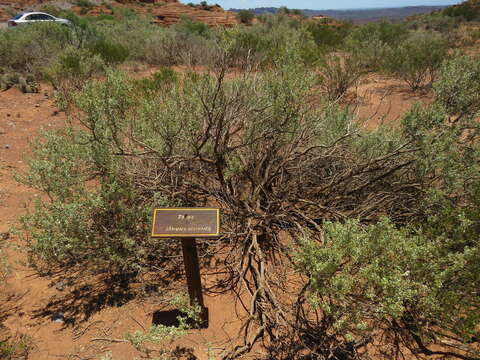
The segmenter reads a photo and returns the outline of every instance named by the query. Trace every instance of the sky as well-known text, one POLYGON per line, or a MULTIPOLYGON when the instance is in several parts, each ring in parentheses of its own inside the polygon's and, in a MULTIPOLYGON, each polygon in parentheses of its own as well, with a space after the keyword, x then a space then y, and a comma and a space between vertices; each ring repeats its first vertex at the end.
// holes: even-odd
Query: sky
MULTIPOLYGON (((398 7, 422 5, 453 5, 462 1, 448 0, 209 0, 208 3, 217 3, 225 9, 234 8, 276 7, 284 6, 295 9, 312 9, 316 10, 335 9, 369 8, 382 7, 398 7)), ((191 1, 198 4, 201 1, 191 1)), ((190 1, 184 0, 182 2, 188 2, 190 1)))

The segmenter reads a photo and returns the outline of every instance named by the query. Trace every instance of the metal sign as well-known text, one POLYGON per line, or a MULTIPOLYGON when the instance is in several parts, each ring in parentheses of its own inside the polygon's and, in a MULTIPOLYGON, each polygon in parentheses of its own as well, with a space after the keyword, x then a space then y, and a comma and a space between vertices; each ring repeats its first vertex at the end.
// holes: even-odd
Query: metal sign
POLYGON ((178 237, 182 238, 191 237, 218 237, 220 234, 220 213, 219 209, 213 208, 160 208, 154 210, 152 232, 151 237, 178 237))
POLYGON ((204 304, 202 290, 200 271, 196 242, 196 237, 216 237, 220 236, 220 210, 216 208, 160 208, 154 210, 152 231, 151 236, 158 238, 181 238, 182 244, 182 249, 184 261, 189 295, 191 305, 199 305, 201 309, 201 327, 208 327, 208 310, 204 304))

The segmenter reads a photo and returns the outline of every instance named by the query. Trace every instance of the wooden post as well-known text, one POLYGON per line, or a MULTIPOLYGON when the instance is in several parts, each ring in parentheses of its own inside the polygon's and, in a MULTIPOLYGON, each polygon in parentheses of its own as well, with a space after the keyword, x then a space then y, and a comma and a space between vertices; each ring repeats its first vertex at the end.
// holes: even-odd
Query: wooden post
POLYGON ((187 280, 188 290, 190 298, 190 304, 192 305, 196 304, 202 307, 204 307, 200 274, 199 263, 195 238, 182 238, 182 246, 185 268, 187 280))
POLYGON ((208 327, 208 309, 204 305, 200 273, 199 262, 195 238, 182 238, 182 247, 185 267, 188 290, 190 301, 190 305, 196 305, 200 306, 202 311, 201 316, 202 323, 199 325, 202 327, 208 327))

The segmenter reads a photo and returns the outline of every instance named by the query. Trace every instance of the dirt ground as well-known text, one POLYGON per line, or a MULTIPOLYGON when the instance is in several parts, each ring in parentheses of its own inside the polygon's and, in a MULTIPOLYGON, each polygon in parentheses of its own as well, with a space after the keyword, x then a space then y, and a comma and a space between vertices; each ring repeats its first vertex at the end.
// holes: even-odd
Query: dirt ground
MULTIPOLYGON (((9 230, 18 224, 18 218, 26 213, 26 208, 40 194, 19 184, 14 178, 16 172, 26 168, 25 157, 29 152, 29 144, 42 130, 61 126, 66 118, 64 113, 58 111, 53 102, 51 90, 44 86, 39 94, 22 94, 16 89, 0 92, 0 232, 6 240, 2 243, 10 245, 7 250, 10 273, 1 295, 7 299, 5 308, 9 310, 4 324, 13 335, 28 335, 33 345, 29 358, 34 360, 73 359, 99 359, 110 350, 114 360, 130 360, 141 356, 132 346, 121 341, 126 333, 151 327, 153 313, 164 306, 165 300, 161 293, 147 298, 117 301, 100 285, 87 285, 87 281, 62 285, 60 276, 42 276, 25 266, 26 259, 21 250, 22 242, 9 230), (64 317, 64 322, 54 321, 61 313, 64 317)), ((370 130, 382 123, 396 122, 415 102, 424 101, 429 102, 433 96, 429 93, 412 94, 401 81, 372 74, 358 86, 353 95, 356 111, 360 118, 366 119, 365 126, 370 130)), ((205 301, 210 313, 210 325, 208 329, 192 330, 179 341, 164 346, 171 347, 178 346, 188 350, 178 358, 188 359, 190 350, 198 359, 215 358, 215 354, 237 336, 240 328, 239 311, 232 294, 217 294, 205 293, 205 301)), ((213 269, 202 269, 203 282, 207 284, 212 281, 214 275, 207 275, 213 269)), ((179 290, 184 290, 185 286, 183 280, 178 283, 179 290)))

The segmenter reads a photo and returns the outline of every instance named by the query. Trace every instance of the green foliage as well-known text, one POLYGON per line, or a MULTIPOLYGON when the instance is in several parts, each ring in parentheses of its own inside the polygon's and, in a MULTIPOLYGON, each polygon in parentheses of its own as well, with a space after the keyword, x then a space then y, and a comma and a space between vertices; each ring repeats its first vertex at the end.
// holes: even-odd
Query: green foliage
POLYGON ((474 114, 480 110, 480 62, 474 58, 464 56, 454 58, 445 63, 440 70, 439 79, 433 84, 436 100, 444 106, 450 114, 474 114))
POLYGON ((387 71, 401 78, 409 85, 412 90, 416 90, 424 86, 432 84, 442 63, 446 58, 448 54, 448 50, 447 43, 444 38, 436 34, 419 32, 421 33, 414 33, 408 38, 400 43, 389 51, 385 59, 384 66, 387 71))
POLYGON ((75 5, 81 8, 80 13, 81 15, 85 15, 86 14, 95 6, 91 1, 87 0, 76 0, 75 3, 75 5))
POLYGON ((39 85, 35 80, 34 76, 30 75, 23 76, 17 73, 6 73, 0 76, 0 90, 6 90, 13 87, 17 88, 24 93, 37 93, 39 90, 39 85))
POLYGON ((448 33, 454 31, 458 26, 460 20, 445 15, 441 12, 436 12, 429 14, 425 14, 416 16, 414 20, 409 21, 408 24, 413 29, 417 30, 421 29, 429 31, 436 31, 448 35, 448 33))
POLYGON ((2 66, 15 72, 32 74, 36 76, 40 74, 43 68, 49 65, 70 41, 71 37, 68 29, 57 24, 36 24, 33 26, 20 27, 14 31, 8 29, 0 30, 0 62, 2 66))
POLYGON ((170 86, 177 83, 178 77, 176 72, 170 68, 162 67, 162 68, 151 76, 152 77, 142 79, 137 81, 138 86, 145 96, 150 92, 154 94, 161 90, 164 86, 170 86))
POLYGON ((7 360, 26 359, 29 357, 29 353, 33 350, 33 346, 31 337, 27 335, 21 335, 15 338, 5 339, 0 339, 0 360, 7 360))
POLYGON ((474 4, 470 5, 471 4, 459 4, 461 5, 448 7, 447 9, 443 10, 443 14, 447 16, 454 17, 458 17, 462 18, 467 21, 471 21, 480 19, 480 7, 474 4))
MULTIPOLYGON (((324 228, 324 243, 320 244, 309 240, 303 240, 298 259, 299 268, 308 275, 311 281, 311 304, 322 310, 331 323, 336 335, 346 342, 356 342, 371 334, 392 333, 400 327, 404 327, 409 337, 403 341, 408 348, 419 341, 429 346, 437 341, 449 342, 449 335, 443 335, 441 329, 448 330, 458 344, 480 336, 478 329, 480 301, 476 293, 480 283, 479 262, 474 260, 480 253, 478 238, 474 237, 470 246, 453 251, 445 243, 441 237, 431 238, 429 233, 414 232, 410 229, 400 229, 385 219, 374 225, 364 226, 353 220, 349 220, 344 224, 325 223, 324 228)), ((394 349, 389 356, 394 356, 394 349)))
POLYGON ((152 325, 148 332, 140 331, 136 331, 133 333, 128 333, 125 338, 138 350, 149 354, 153 352, 153 350, 148 348, 148 344, 157 344, 162 342, 175 340, 185 335, 188 329, 195 328, 200 322, 202 309, 198 306, 190 306, 188 303, 188 298, 179 294, 172 300, 172 305, 176 307, 182 315, 177 316, 178 326, 152 325))
POLYGON ((57 105, 62 109, 66 109, 72 97, 74 91, 80 90, 84 85, 87 80, 99 75, 103 73, 105 69, 105 63, 99 55, 94 55, 89 51, 85 49, 79 49, 69 45, 58 58, 56 62, 44 70, 44 76, 52 85, 58 91, 56 95, 57 99, 57 105))
POLYGON ((350 87, 354 86, 364 72, 364 70, 359 60, 353 56, 348 56, 328 55, 322 60, 319 71, 319 83, 322 90, 329 101, 336 101, 341 99, 347 92, 350 87))
POLYGON ((121 139, 112 129, 122 127, 118 119, 128 118, 127 113, 133 101, 130 93, 133 89, 132 85, 121 81, 118 76, 112 76, 105 82, 89 85, 85 91, 86 98, 78 98, 78 106, 82 111, 98 113, 89 121, 97 120, 94 133, 65 129, 46 134, 44 139, 34 144, 35 157, 30 161, 30 170, 20 180, 47 193, 52 202, 48 203, 37 202, 33 213, 24 217, 22 221, 29 234, 29 253, 33 261, 39 265, 46 264, 66 267, 85 266, 92 272, 101 271, 131 273, 139 272, 153 260, 158 267, 158 259, 154 260, 154 255, 162 253, 165 243, 144 239, 150 225, 151 209, 155 206, 168 204, 162 195, 154 192, 146 199, 130 182, 122 169, 122 156, 118 155, 123 151, 121 143, 116 143, 121 147, 116 149, 109 147, 121 139), (95 183, 88 185, 88 181, 95 183))
POLYGON ((291 23, 288 18, 276 16, 265 22, 249 27, 238 27, 229 29, 225 29, 220 33, 221 39, 221 45, 228 53, 233 65, 240 66, 248 60, 251 62, 258 63, 266 67, 271 66, 276 63, 281 63, 286 54, 291 51, 296 51, 300 57, 298 60, 307 65, 312 65, 320 58, 322 54, 312 38, 311 34, 304 27, 297 27, 296 23, 291 23))
POLYGON ((128 48, 119 43, 114 42, 106 39, 99 39, 90 46, 90 51, 94 54, 98 55, 108 64, 112 64, 121 63, 125 61, 129 56, 129 52, 128 48))
POLYGON ((370 70, 377 70, 381 68, 384 58, 391 48, 408 37, 408 30, 406 25, 402 23, 396 24, 386 21, 373 22, 354 28, 346 40, 346 48, 358 58, 362 61, 364 67, 370 70))
POLYGON ((311 34, 313 39, 317 45, 326 47, 331 48, 341 48, 344 44, 346 38, 351 30, 351 26, 347 24, 343 24, 342 26, 331 26, 327 24, 323 24, 319 22, 314 22, 312 23, 308 23, 306 26, 307 31, 311 34))
POLYGON ((251 24, 255 16, 255 15, 252 11, 248 10, 242 10, 238 12, 236 16, 239 21, 243 24, 251 24))
POLYGON ((194 22, 191 18, 187 17, 183 17, 180 23, 175 25, 175 29, 179 32, 185 35, 193 35, 201 37, 208 38, 212 35, 208 25, 200 22, 194 22))

